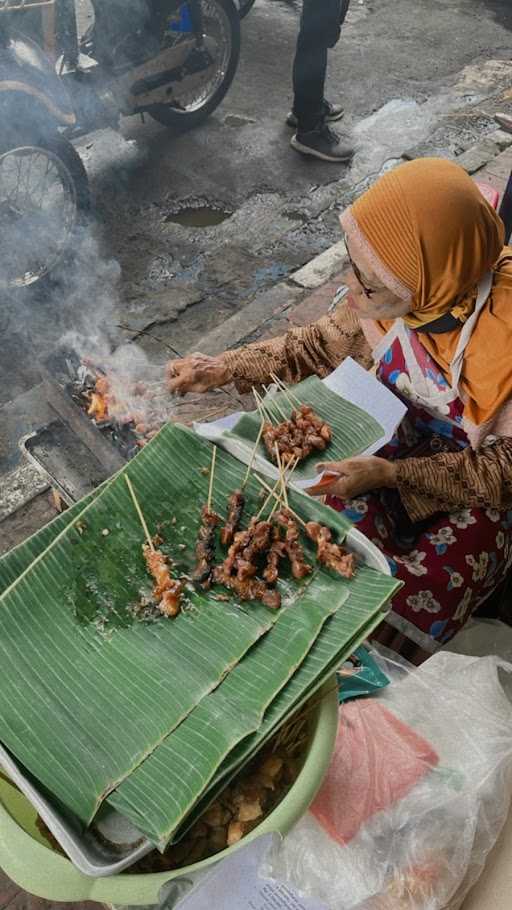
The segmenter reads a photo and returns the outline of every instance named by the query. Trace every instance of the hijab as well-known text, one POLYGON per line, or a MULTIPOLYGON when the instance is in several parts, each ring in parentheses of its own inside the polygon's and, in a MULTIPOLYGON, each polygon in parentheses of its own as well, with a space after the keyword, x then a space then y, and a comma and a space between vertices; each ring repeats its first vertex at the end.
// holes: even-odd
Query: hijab
MULTIPOLYGON (((476 426, 489 423, 512 395, 512 248, 504 247, 504 224, 474 182, 459 165, 444 159, 425 158, 406 163, 385 174, 343 214, 341 221, 348 238, 355 235, 369 257, 375 272, 386 286, 411 306, 403 321, 412 329, 421 331, 421 341, 448 379, 462 326, 474 311, 479 283, 490 270, 493 274, 492 292, 476 323, 465 352, 460 385, 466 421, 476 426), (447 314, 453 317, 450 331, 434 331, 434 323, 447 314), (429 333, 428 324, 433 323, 433 331, 429 333)), ((393 323, 382 321, 374 324, 384 335, 393 323)))

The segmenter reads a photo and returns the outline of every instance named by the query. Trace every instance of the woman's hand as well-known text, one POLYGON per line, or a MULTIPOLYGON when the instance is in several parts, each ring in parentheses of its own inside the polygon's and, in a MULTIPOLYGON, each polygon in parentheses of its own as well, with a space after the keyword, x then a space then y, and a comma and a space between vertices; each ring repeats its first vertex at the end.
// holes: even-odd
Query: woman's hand
POLYGON ((325 462, 317 465, 317 472, 322 473, 326 472, 338 475, 331 479, 330 483, 323 483, 315 487, 309 488, 308 492, 313 495, 335 495, 343 499, 350 499, 379 488, 396 486, 396 464, 383 458, 372 456, 360 456, 337 462, 325 462))
POLYGON ((211 389, 220 387, 228 383, 231 379, 227 366, 222 356, 212 357, 196 352, 182 359, 170 361, 167 365, 166 369, 168 385, 171 392, 183 395, 189 392, 205 392, 211 389))

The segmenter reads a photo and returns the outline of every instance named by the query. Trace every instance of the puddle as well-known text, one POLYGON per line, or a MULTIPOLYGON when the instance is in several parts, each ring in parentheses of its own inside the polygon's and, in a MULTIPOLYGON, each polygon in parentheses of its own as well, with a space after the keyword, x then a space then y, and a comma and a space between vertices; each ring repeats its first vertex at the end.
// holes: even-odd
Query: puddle
POLYGON ((206 228, 219 225, 233 215, 232 210, 206 204, 199 204, 186 206, 168 214, 165 218, 165 223, 175 223, 185 227, 206 228))

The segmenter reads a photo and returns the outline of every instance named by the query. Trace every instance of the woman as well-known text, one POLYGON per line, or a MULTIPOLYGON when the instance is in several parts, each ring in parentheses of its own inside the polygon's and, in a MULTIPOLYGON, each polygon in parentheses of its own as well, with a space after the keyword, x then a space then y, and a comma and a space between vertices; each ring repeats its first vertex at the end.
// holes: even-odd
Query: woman
POLYGON ((329 490, 328 504, 347 515, 386 555, 394 574, 406 583, 393 602, 393 610, 377 637, 418 662, 455 634, 479 605, 502 583, 512 562, 512 248, 503 248, 503 224, 470 178, 459 166, 444 160, 424 159, 407 163, 386 174, 342 215, 341 222, 351 263, 348 299, 332 314, 307 327, 292 330, 283 337, 244 347, 212 359, 198 354, 170 364, 170 385, 175 392, 200 391, 229 382, 254 384, 268 381, 272 372, 292 383, 314 373, 324 377, 349 355, 367 368, 376 367, 377 377, 408 403, 408 413, 395 439, 376 457, 359 457, 328 466, 338 474, 329 490))

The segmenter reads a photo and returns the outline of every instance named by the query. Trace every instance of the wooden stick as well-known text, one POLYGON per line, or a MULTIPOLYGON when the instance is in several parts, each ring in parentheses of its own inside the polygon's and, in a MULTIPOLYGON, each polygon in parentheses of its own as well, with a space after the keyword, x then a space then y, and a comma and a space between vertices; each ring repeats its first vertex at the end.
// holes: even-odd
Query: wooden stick
POLYGON ((268 422, 272 425, 275 418, 266 409, 262 400, 254 387, 252 390, 253 394, 260 417, 268 422))
POLYGON ((207 507, 208 512, 210 512, 211 508, 213 488, 213 484, 215 467, 217 447, 213 446, 212 460, 211 462, 209 484, 207 507))
POLYGON ((148 527, 137 498, 133 486, 129 477, 125 474, 125 480, 131 495, 135 507, 142 525, 150 549, 154 552, 155 548, 153 541, 149 532, 148 527))
POLYGON ((280 504, 280 502, 278 501, 276 501, 268 517, 268 521, 270 521, 273 517, 280 504))
POLYGON ((279 470, 281 486, 283 497, 287 509, 288 507, 288 500, 286 488, 286 482, 283 471, 283 466, 279 450, 278 442, 276 440, 275 447, 276 457, 279 470))
POLYGON ((259 393, 253 387, 253 394, 257 403, 258 409, 261 413, 263 412, 266 416, 266 418, 272 425, 277 419, 275 415, 271 410, 268 402, 265 402, 259 393))
POLYGON ((294 401, 296 405, 301 405, 302 403, 290 390, 288 386, 273 373, 270 373, 271 377, 273 381, 289 399, 292 403, 294 401))
MULTIPOLYGON (((276 483, 273 489, 269 494, 265 500, 256 518, 256 522, 260 518, 266 508, 273 497, 273 496, 277 494, 277 489, 281 482, 280 478, 276 483)), ((279 498, 276 505, 279 505, 281 501, 279 498)))
MULTIPOLYGON (((270 486, 257 475, 254 475, 257 482, 269 492, 277 499, 281 502, 281 497, 270 488, 270 486)), ((292 509, 288 506, 287 511, 304 527, 306 527, 306 522, 292 509)))
POLYGON ((263 386, 267 397, 266 402, 268 408, 271 404, 275 409, 281 418, 283 422, 287 421, 289 419, 269 393, 269 389, 267 387, 263 386))
POLYGON ((245 477, 243 483, 241 490, 244 491, 249 479, 252 469, 256 455, 259 444, 260 443, 264 428, 264 421, 262 417, 260 428, 250 459, 245 477))
MULTIPOLYGON (((258 520, 270 501, 273 496, 276 497, 277 495, 277 489, 281 482, 281 476, 276 482, 273 489, 269 494, 266 499, 256 518, 258 520)), ((293 466, 287 468, 288 473, 290 478, 298 463, 300 459, 298 457, 293 461, 295 462, 289 463, 293 466)), ((270 519, 279 505, 281 504, 281 498, 277 498, 276 503, 273 509, 269 518, 270 519)), ((256 477, 257 481, 260 478, 256 477)))

